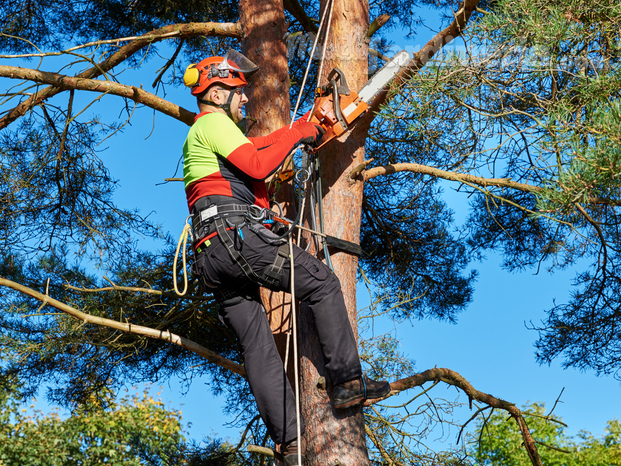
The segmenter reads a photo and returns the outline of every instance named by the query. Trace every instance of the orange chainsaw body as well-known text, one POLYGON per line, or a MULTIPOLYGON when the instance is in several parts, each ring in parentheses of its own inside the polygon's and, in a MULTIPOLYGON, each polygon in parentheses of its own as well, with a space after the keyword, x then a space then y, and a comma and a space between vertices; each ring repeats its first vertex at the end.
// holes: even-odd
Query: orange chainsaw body
POLYGON ((354 121, 368 109, 368 105, 359 97, 357 93, 349 90, 344 76, 341 71, 335 68, 328 77, 330 84, 321 88, 317 89, 317 94, 310 120, 312 122, 321 125, 325 131, 319 146, 313 149, 314 152, 332 140, 344 133, 354 121))
MULTIPOLYGON (((320 97, 316 100, 314 109, 310 121, 321 125, 326 131, 322 138, 321 145, 316 148, 318 149, 328 142, 344 133, 346 130, 336 116, 334 105, 334 99, 332 95, 320 97)), ((351 92, 350 95, 340 96, 340 106, 342 115, 347 125, 351 124, 355 120, 369 108, 366 102, 362 101, 355 92, 351 92)))

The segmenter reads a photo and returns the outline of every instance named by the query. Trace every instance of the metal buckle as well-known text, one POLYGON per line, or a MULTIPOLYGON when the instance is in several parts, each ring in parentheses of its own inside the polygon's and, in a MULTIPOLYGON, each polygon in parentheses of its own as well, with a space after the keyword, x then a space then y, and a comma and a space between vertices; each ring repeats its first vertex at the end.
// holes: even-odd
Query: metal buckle
POLYGON ((296 172, 295 177, 298 182, 299 183, 303 184, 303 183, 307 182, 310 177, 310 171, 304 168, 301 168, 296 172))
POLYGON ((260 223, 266 218, 266 210, 265 208, 261 208, 255 205, 249 205, 248 208, 247 215, 251 220, 255 222, 260 223))

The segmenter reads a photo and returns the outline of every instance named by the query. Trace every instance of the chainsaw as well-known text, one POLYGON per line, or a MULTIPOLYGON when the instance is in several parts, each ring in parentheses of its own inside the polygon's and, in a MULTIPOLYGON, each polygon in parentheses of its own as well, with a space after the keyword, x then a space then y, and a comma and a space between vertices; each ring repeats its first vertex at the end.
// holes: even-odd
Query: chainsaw
POLYGON ((374 97, 379 93, 410 60, 410 54, 406 51, 400 51, 376 73, 363 87, 358 93, 351 91, 348 86, 344 73, 336 66, 328 75, 327 84, 318 88, 316 92, 316 97, 309 121, 320 125, 325 131, 320 144, 310 150, 314 152, 345 132, 351 127, 353 123, 365 113, 374 97))

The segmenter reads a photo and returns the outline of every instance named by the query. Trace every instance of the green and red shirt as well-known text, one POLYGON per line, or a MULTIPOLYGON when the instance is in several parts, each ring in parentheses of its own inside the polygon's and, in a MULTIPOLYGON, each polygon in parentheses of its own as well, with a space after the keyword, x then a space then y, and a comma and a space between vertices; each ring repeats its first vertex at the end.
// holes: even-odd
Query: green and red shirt
POLYGON ((227 115, 216 112, 206 112, 197 115, 183 146, 184 164, 184 176, 186 195, 190 212, 195 202, 202 197, 212 195, 230 196, 244 203, 269 208, 269 198, 264 180, 277 170, 292 149, 300 143, 302 136, 296 129, 297 121, 292 128, 284 127, 264 137, 247 138, 231 119, 227 115))

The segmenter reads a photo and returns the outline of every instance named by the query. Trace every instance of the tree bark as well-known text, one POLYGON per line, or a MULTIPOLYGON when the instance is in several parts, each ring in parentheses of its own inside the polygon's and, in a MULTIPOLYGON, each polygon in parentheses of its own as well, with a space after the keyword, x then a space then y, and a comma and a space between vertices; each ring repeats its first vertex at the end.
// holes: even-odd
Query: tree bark
MULTIPOLYGON (((248 136, 266 135, 290 123, 290 107, 289 90, 290 86, 287 49, 284 39, 287 29, 282 0, 270 0, 259 2, 248 0, 239 0, 240 23, 244 32, 242 44, 242 51, 249 59, 259 66, 259 71, 252 77, 246 93, 249 100, 246 106, 246 117, 253 123, 248 136)), ((290 328, 290 297, 284 293, 274 292, 262 288, 262 297, 277 346, 284 361, 286 357, 285 352, 291 341, 290 328)), ((284 204, 286 216, 290 210, 293 197, 289 183, 281 188, 279 200, 284 204)), ((288 359, 287 373, 293 385, 293 361, 291 355, 288 359)))
MULTIPOLYGON (((361 407, 335 411, 328 395, 332 389, 329 383, 327 389, 317 387, 319 376, 327 377, 312 317, 306 308, 302 308, 300 326, 302 389, 302 414, 306 423, 307 465, 354 464, 358 466, 369 464, 364 427, 364 419, 361 407)), ((363 184, 362 180, 351 185, 348 176, 351 170, 363 161, 365 134, 355 133, 345 134, 322 150, 319 157, 323 192, 323 214, 326 233, 359 244, 359 239, 363 184)), ((369 25, 368 4, 366 0, 352 1, 335 0, 323 72, 323 84, 328 73, 335 65, 344 73, 351 89, 359 90, 367 80, 368 56, 368 45, 366 38, 369 25)), ((356 301, 357 257, 334 251, 331 257, 335 272, 340 280, 351 324, 357 337, 357 305, 356 301)))

